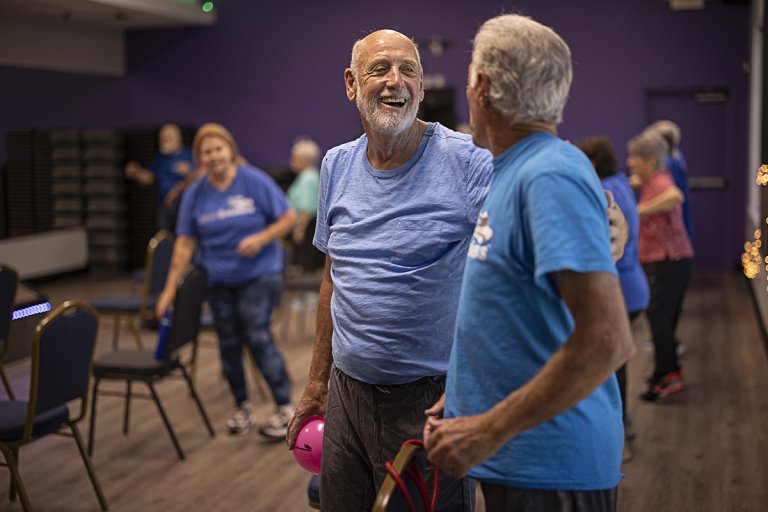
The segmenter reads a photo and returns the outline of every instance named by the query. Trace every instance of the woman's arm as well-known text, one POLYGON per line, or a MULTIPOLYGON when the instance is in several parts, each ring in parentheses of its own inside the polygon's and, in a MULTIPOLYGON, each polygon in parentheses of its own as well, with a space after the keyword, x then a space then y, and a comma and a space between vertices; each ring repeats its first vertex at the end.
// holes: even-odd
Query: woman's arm
POLYGON ((159 295, 156 305, 155 314, 158 319, 162 318, 167 308, 173 303, 179 279, 182 274, 192 259, 197 245, 197 239, 192 237, 180 235, 176 239, 174 243, 173 253, 170 267, 163 292, 159 295))
POLYGON ((259 253, 264 246, 284 236, 291 231, 296 221, 296 213, 294 209, 289 209, 273 223, 269 225, 263 230, 247 237, 241 240, 235 251, 242 257, 251 257, 259 253))
POLYGON ((647 201, 641 201, 637 206, 639 216, 644 216, 652 214, 663 213, 671 211, 684 202, 684 196, 678 187, 672 185, 655 197, 647 201))

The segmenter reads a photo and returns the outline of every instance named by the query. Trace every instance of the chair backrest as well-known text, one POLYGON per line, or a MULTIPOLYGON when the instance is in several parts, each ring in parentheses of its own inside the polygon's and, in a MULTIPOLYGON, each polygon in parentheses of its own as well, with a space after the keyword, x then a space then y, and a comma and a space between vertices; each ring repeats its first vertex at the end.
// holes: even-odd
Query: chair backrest
POLYGON ((160 231, 152 237, 147 247, 147 253, 145 267, 144 297, 153 297, 159 294, 164 288, 171 262, 174 243, 174 237, 169 231, 160 231))
MULTIPOLYGON (((85 412, 91 367, 98 330, 98 313, 83 302, 67 301, 50 313, 37 325, 32 346, 32 363, 29 405, 29 415, 36 415, 77 399, 81 399, 81 410, 75 421, 81 419, 85 412)), ((28 416, 27 427, 30 431, 25 433, 25 440, 31 432, 32 418, 28 416)))
POLYGON ((174 301, 173 316, 166 343, 164 358, 166 358, 188 343, 196 340, 200 327, 200 319, 202 307, 207 286, 207 273, 201 266, 193 266, 180 280, 174 301))
POLYGON ((0 263, 0 340, 7 341, 9 331, 14 302, 18 285, 18 274, 14 268, 0 263))

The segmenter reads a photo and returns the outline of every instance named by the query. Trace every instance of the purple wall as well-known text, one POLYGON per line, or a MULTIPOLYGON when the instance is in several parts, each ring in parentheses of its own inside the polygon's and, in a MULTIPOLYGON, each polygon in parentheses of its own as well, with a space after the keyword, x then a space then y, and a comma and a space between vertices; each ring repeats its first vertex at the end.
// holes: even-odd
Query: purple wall
MULTIPOLYGON (((311 135, 326 149, 360 134, 357 111, 345 98, 342 77, 353 41, 375 28, 392 27, 423 41, 437 34, 451 43, 442 57, 434 57, 421 45, 425 73, 442 73, 459 94, 455 102, 459 121, 467 120, 467 111, 463 95, 472 37, 480 22, 503 11, 528 14, 558 31, 572 48, 575 65, 575 80, 560 134, 573 140, 598 133, 611 137, 623 162, 625 142, 646 125, 646 89, 715 86, 731 89, 734 133, 734 169, 745 169, 747 77, 741 66, 749 57, 749 5, 728 5, 712 0, 703 11, 672 12, 665 0, 596 0, 577 2, 554 0, 524 0, 505 4, 496 0, 394 0, 375 7, 363 2, 313 2, 302 0, 283 2, 219 0, 218 23, 210 28, 132 31, 126 37, 128 75, 123 79, 104 78, 0 68, 0 134, 17 127, 65 124, 84 127, 141 126, 173 120, 193 124, 216 120, 231 129, 247 158, 260 165, 285 165, 294 136, 311 135)), ((737 207, 743 212, 743 180, 737 180, 737 207)), ((4 146, 0 146, 0 162, 4 161, 4 146)))

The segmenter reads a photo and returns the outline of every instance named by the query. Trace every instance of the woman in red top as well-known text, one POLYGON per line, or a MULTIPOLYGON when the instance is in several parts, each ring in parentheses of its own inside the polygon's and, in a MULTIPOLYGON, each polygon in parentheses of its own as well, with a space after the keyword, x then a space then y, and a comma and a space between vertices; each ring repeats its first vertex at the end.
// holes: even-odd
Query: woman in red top
POLYGON ((685 385, 676 352, 675 331, 685 293, 691 274, 692 246, 686 231, 682 215, 683 194, 675 185, 672 177, 663 164, 667 151, 666 142, 658 133, 645 132, 629 141, 628 148, 629 156, 627 162, 631 172, 630 183, 639 190, 638 213, 640 217, 639 242, 639 257, 649 282, 651 294, 647 315, 650 323, 655 351, 655 370, 649 382, 649 389, 640 397, 648 401, 654 401, 684 389, 685 385))

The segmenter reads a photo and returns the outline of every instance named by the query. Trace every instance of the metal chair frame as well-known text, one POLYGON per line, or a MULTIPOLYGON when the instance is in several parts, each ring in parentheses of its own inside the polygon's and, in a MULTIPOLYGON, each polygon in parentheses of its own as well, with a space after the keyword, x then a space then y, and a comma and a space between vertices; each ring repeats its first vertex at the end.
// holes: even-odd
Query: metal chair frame
POLYGON ((5 458, 5 465, 11 471, 10 496, 13 501, 17 491, 24 511, 32 511, 28 495, 23 484, 19 470, 19 448, 39 438, 33 434, 36 420, 41 414, 35 412, 38 406, 41 374, 41 365, 40 361, 44 343, 50 343, 46 338, 46 330, 55 325, 58 320, 74 311, 81 311, 92 315, 94 322, 92 345, 88 358, 88 374, 83 377, 86 381, 83 383, 84 395, 74 398, 80 401, 79 412, 75 418, 68 417, 65 424, 60 425, 58 429, 51 433, 74 438, 102 510, 108 510, 107 502, 97 478, 92 464, 87 454, 83 439, 76 425, 86 415, 88 382, 98 328, 98 314, 93 308, 81 302, 67 301, 45 317, 37 326, 33 340, 31 361, 30 390, 24 431, 20 439, 9 441, 0 441, 0 450, 5 458), (64 427, 69 427, 70 432, 61 431, 64 427))
MULTIPOLYGON (((147 245, 143 285, 139 301, 138 311, 123 311, 103 310, 98 307, 98 299, 94 305, 100 315, 114 317, 113 336, 113 350, 117 350, 121 320, 123 317, 127 317, 128 327, 132 334, 137 348, 143 349, 139 328, 142 320, 153 314, 150 310, 153 291, 157 284, 154 280, 155 274, 155 253, 160 244, 170 241, 172 247, 173 234, 168 231, 161 230, 152 237, 147 245)), ((163 283, 158 284, 161 290, 165 282, 163 278, 163 283)), ((167 276, 168 268, 163 274, 167 276)))
POLYGON ((9 336, 10 324, 13 311, 13 306, 18 287, 18 272, 12 267, 0 263, 0 316, 0 341, 2 341, 2 347, 0 350, 0 377, 8 395, 11 400, 15 400, 15 396, 9 380, 3 368, 2 362, 7 352, 9 344, 9 336), (3 287, 4 275, 11 275, 12 286, 3 287))
POLYGON ((89 456, 93 453, 97 407, 97 395, 118 396, 125 398, 123 433, 128 435, 131 397, 153 399, 180 460, 185 460, 185 455, 156 391, 154 384, 171 375, 180 373, 187 383, 192 398, 196 404, 210 436, 214 437, 215 433, 187 369, 193 363, 196 356, 196 347, 202 298, 207 282, 204 270, 200 267, 195 267, 181 280, 174 304, 175 316, 168 333, 167 360, 159 361, 148 370, 139 371, 128 365, 121 365, 119 358, 123 356, 133 357, 137 356, 145 361, 154 361, 154 351, 118 351, 98 359, 94 364, 93 373, 94 377, 91 401, 91 412, 88 450, 89 456), (103 380, 126 380, 126 392, 98 391, 99 383, 103 380), (177 322, 184 301, 194 300, 193 311, 187 311, 192 316, 177 322), (135 380, 142 382, 149 388, 150 395, 140 395, 132 392, 132 384, 135 380), (194 344, 188 360, 183 360, 177 351, 188 343, 194 344), (192 299, 185 297, 185 293, 200 294, 192 299), (195 287, 188 292, 184 284, 195 287), (194 282, 190 279, 194 272, 194 282), (114 357, 118 358, 118 362, 114 363, 114 357))

